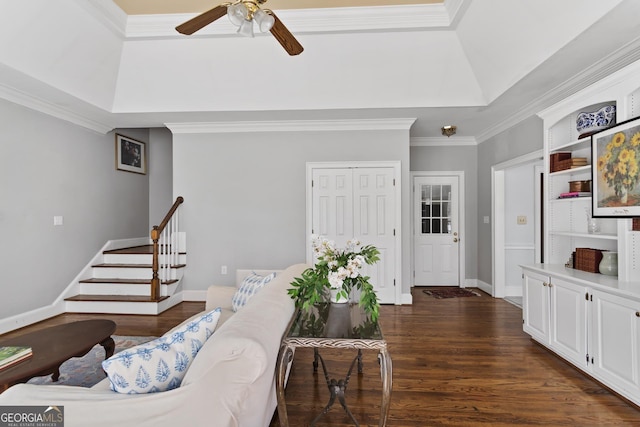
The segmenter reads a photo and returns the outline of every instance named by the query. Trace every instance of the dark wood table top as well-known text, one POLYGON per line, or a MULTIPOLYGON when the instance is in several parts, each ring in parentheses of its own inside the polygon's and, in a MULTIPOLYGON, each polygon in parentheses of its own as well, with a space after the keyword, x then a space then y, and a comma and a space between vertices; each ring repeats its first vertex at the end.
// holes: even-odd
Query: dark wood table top
POLYGON ((97 344, 109 341, 113 342, 110 337, 116 331, 116 325, 114 321, 103 319, 93 319, 95 320, 78 321, 54 326, 8 339, 0 341, 0 346, 27 346, 32 348, 33 353, 32 357, 0 372, 0 392, 9 386, 20 382, 24 382, 33 377, 54 374, 58 371, 59 366, 65 361, 73 357, 80 357, 86 354, 97 344))

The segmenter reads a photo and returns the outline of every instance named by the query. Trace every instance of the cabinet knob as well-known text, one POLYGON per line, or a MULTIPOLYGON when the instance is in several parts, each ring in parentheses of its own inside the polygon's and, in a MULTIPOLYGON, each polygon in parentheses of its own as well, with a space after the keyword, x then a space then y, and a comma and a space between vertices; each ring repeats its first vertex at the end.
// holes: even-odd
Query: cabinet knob
POLYGON ((543 282, 543 286, 545 287, 549 286, 549 283, 545 282, 543 282))
POLYGON ((637 312, 635 313, 636 317, 640 317, 640 312, 637 312))

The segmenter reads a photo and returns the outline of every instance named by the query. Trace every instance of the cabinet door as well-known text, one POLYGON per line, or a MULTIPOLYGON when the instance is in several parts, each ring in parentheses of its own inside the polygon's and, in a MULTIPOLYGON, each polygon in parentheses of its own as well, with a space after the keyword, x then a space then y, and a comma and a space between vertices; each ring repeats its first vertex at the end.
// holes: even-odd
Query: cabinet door
POLYGON ((549 290, 548 285, 549 281, 549 277, 524 270, 523 295, 523 313, 524 319, 523 330, 537 340, 546 344, 548 343, 549 329, 549 290))
POLYGON ((593 290, 592 295, 592 337, 593 343, 590 354, 594 376, 603 382, 636 402, 640 401, 640 301, 608 294, 593 290))
POLYGON ((587 292, 585 287, 552 277, 549 285, 550 295, 550 329, 549 333, 550 347, 557 353, 566 359, 583 368, 587 367, 586 357, 587 353, 587 292))

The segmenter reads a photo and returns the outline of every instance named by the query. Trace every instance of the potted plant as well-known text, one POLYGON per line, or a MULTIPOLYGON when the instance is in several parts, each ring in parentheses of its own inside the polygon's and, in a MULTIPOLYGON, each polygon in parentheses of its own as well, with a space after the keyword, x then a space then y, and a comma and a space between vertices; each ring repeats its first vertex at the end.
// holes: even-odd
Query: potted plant
POLYGON ((288 290, 288 294, 295 300, 296 307, 306 309, 315 304, 326 301, 330 298, 332 302, 349 302, 352 290, 356 289, 360 291, 359 305, 375 322, 379 315, 379 301, 368 276, 361 275, 361 269, 365 263, 371 265, 379 261, 379 252, 377 248, 371 245, 361 246, 360 242, 356 239, 349 240, 345 248, 336 248, 334 242, 317 236, 312 236, 312 243, 317 262, 313 267, 306 270, 290 284, 294 286, 288 290))

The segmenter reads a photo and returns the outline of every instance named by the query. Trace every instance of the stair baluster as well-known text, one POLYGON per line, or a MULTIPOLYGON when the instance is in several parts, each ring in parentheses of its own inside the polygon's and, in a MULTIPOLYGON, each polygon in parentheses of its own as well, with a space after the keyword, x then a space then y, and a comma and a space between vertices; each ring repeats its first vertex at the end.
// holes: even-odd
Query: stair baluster
POLYGON ((161 298, 160 283, 170 279, 172 265, 177 265, 179 261, 179 207, 184 201, 183 197, 179 196, 176 200, 167 214, 159 225, 153 227, 150 233, 153 244, 153 256, 152 267, 153 273, 151 281, 151 299, 157 301, 161 298))

